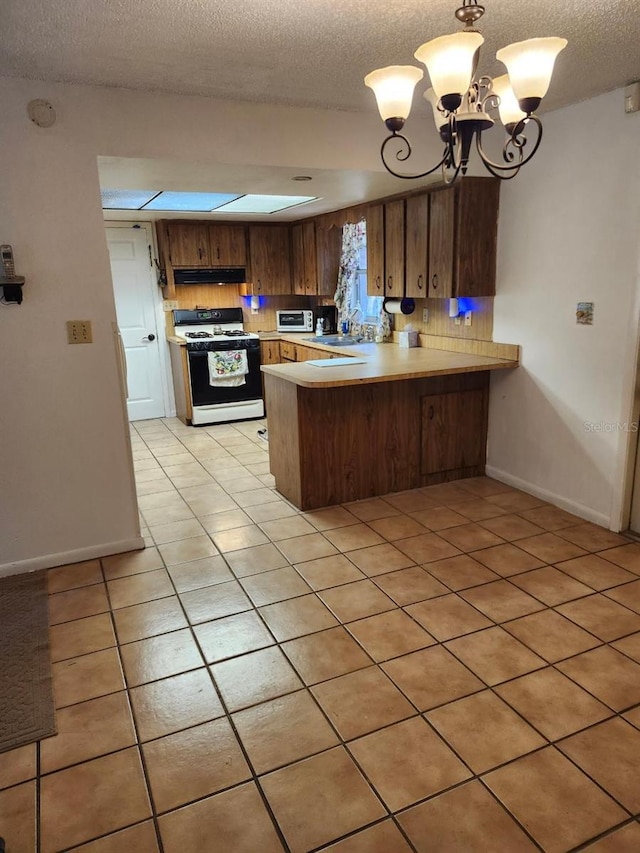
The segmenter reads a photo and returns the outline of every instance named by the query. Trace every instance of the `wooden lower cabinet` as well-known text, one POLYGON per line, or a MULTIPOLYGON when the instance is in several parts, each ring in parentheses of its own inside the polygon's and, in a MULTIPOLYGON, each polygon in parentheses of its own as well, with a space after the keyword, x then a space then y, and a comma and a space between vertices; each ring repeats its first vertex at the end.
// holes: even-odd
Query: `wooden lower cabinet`
POLYGON ((186 346, 170 342, 169 349, 176 409, 176 416, 184 423, 190 426, 192 415, 192 406, 187 351, 186 346))
POLYGON ((489 380, 489 372, 482 372, 324 388, 303 387, 271 374, 265 374, 266 403, 269 410, 270 468, 276 479, 276 488, 300 509, 307 510, 482 474, 485 466, 489 380), (431 405, 435 415, 429 419, 431 405))
POLYGON ((280 340, 273 340, 271 341, 261 341, 260 344, 261 364, 275 364, 280 363, 281 359, 280 352, 280 340))

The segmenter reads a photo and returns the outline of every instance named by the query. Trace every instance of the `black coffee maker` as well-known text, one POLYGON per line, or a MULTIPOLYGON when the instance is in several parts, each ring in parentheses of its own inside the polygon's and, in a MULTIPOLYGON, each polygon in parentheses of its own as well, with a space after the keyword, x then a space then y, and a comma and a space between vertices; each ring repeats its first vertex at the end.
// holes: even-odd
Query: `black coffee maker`
POLYGON ((337 334, 337 309, 335 305, 322 305, 314 307, 314 328, 317 328, 317 320, 322 320, 323 334, 337 334))

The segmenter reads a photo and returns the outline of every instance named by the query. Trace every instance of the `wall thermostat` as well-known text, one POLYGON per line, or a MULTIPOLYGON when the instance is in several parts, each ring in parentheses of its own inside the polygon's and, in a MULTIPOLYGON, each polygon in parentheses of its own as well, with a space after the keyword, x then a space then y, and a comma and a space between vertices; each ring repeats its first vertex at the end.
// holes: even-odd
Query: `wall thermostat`
POLYGON ((50 102, 42 99, 33 99, 27 106, 27 112, 31 121, 40 127, 45 128, 51 127, 56 122, 56 112, 50 102))

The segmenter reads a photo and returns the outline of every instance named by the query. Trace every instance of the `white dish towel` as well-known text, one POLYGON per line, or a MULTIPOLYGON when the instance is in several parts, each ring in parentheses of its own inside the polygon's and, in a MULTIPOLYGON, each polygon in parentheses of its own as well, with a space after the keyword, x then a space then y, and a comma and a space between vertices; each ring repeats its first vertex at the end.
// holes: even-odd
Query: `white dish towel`
POLYGON ((229 351, 208 351, 207 355, 208 359, 209 381, 211 386, 226 387, 234 387, 246 384, 246 375, 248 371, 248 365, 247 354, 245 350, 233 350, 229 351))

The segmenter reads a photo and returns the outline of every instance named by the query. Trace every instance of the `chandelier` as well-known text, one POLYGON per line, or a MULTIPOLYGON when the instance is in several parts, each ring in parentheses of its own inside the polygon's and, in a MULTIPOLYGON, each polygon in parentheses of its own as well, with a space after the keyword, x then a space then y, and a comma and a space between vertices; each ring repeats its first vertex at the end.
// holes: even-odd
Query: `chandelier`
POLYGON ((487 76, 477 77, 479 50, 485 39, 474 27, 486 9, 468 0, 463 0, 463 5, 455 11, 456 18, 465 25, 463 31, 433 39, 419 47, 413 55, 428 68, 431 86, 423 96, 431 105, 437 130, 444 145, 442 157, 435 166, 420 174, 407 174, 396 171, 388 161, 390 147, 395 149, 395 159, 402 164, 413 154, 410 142, 401 132, 409 115, 415 86, 423 76, 423 71, 413 66, 391 66, 373 71, 363 79, 374 92, 380 114, 390 134, 382 143, 380 154, 385 168, 396 177, 410 179, 422 178, 442 168, 445 183, 453 183, 460 174, 466 174, 473 143, 485 167, 495 178, 510 179, 535 155, 542 138, 542 124, 535 112, 549 87, 556 57, 567 44, 564 38, 536 38, 512 44, 497 51, 496 58, 506 66, 508 73, 495 79, 487 76), (496 109, 506 132, 501 164, 491 160, 483 150, 482 137, 495 123, 488 111, 496 109))

